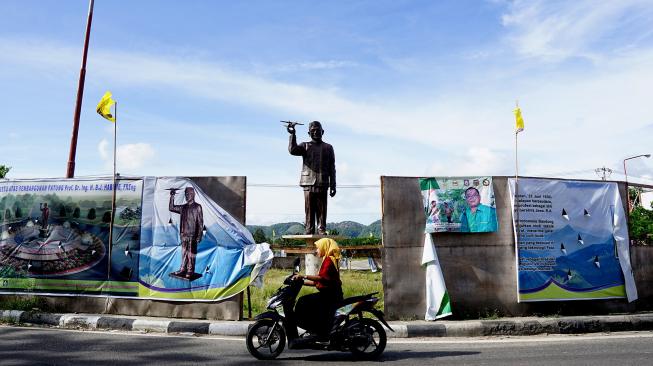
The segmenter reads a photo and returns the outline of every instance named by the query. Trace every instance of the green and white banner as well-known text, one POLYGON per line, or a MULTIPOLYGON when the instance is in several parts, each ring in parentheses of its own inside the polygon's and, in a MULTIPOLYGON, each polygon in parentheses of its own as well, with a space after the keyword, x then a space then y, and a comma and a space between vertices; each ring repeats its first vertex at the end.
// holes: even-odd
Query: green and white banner
POLYGON ((452 315, 450 300, 435 247, 430 233, 425 233, 425 240, 421 263, 425 268, 426 281, 426 305, 425 320, 434 320, 452 315))
POLYGON ((425 233, 443 232, 496 232, 498 227, 492 179, 492 177, 446 177, 420 178, 420 183, 426 220, 425 233))

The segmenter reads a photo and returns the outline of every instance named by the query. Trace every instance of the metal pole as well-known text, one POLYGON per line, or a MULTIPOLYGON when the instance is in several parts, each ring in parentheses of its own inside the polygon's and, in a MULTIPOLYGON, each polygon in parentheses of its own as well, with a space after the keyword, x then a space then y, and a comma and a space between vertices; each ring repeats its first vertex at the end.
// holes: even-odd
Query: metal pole
MULTIPOLYGON (((116 191, 116 151, 117 129, 117 101, 114 106, 114 116, 115 120, 114 125, 114 140, 113 163, 112 193, 111 217, 110 222, 109 233, 108 266, 107 282, 111 282, 111 262, 113 242, 113 232, 115 217, 116 191)), ((109 305, 110 299, 110 294, 107 294, 107 300, 105 310, 105 312, 108 312, 109 305)))
POLYGON ((624 172, 626 189, 627 209, 627 215, 631 212, 630 199, 629 191, 629 187, 627 175, 626 166, 626 160, 630 160, 628 159, 624 159, 623 162, 624 172))
MULTIPOLYGON (((517 282, 518 288, 517 299, 519 303, 519 242, 520 234, 519 215, 520 203, 519 205, 518 184, 518 176, 519 178, 518 169, 518 135, 520 131, 516 127, 515 132, 515 179, 513 205, 513 209, 515 240, 515 262, 517 277, 517 282)), ((518 101, 516 101, 516 108, 519 108, 518 101)))
POLYGON ((86 64, 90 34, 93 14, 94 0, 89 0, 89 9, 84 44, 82 61, 79 78, 75 107, 72 134, 69 153, 69 158, 67 168, 66 178, 74 178, 76 151, 80 118, 84 87, 86 68, 86 64))
POLYGON ((626 161, 629 160, 641 157, 651 158, 651 154, 639 154, 641 155, 632 156, 624 159, 623 161, 624 173, 626 186, 626 190, 627 196, 626 194, 627 201, 627 205, 628 213, 630 213, 631 209, 630 201, 629 188, 626 167, 626 161))
MULTIPOLYGON (((516 171, 515 175, 514 196, 514 210, 513 214, 515 219, 514 222, 515 231, 516 249, 516 258, 517 274, 519 267, 519 240, 520 236, 519 213, 520 208, 518 190, 518 157, 518 131, 515 134, 515 161, 516 171)), ((519 281, 518 277, 516 281, 519 281)))
MULTIPOLYGON (((517 181, 518 177, 518 133, 521 132, 517 129, 517 125, 515 128, 515 170, 515 178, 517 181)), ((516 109, 520 108, 519 107, 518 100, 516 100, 516 109)))
POLYGON ((247 286, 247 293, 248 311, 248 319, 252 320, 252 314, 251 301, 251 297, 250 288, 251 287, 247 286))
POLYGON ((520 132, 516 132, 515 135, 515 176, 516 181, 518 178, 518 133, 520 132))
MULTIPOLYGON (((114 184, 115 186, 116 168, 116 160, 117 140, 117 120, 118 122, 117 115, 117 107, 118 103, 116 100, 114 107, 114 116, 115 120, 114 127, 114 136, 113 157, 113 170, 114 184)), ((115 188, 114 191, 115 193, 115 188)))
MULTIPOLYGON (((111 258, 111 251, 113 243, 113 229, 115 217, 116 190, 116 151, 117 129, 117 101, 114 107, 115 108, 114 113, 115 120, 114 125, 114 135, 113 158, 113 169, 112 192, 111 220, 109 231, 109 265, 111 258)), ((110 267, 109 272, 110 274, 110 267)))

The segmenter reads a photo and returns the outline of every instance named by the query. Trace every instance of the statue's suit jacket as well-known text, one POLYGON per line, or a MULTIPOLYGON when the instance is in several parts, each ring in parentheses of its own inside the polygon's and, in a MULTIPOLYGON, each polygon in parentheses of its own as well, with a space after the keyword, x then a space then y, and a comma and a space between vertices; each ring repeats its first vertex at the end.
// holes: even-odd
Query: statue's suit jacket
POLYGON ((295 134, 290 134, 289 149, 290 154, 303 157, 303 164, 300 181, 300 186, 305 187, 324 188, 336 188, 335 157, 333 147, 329 144, 325 142, 316 143, 312 141, 297 144, 295 134))

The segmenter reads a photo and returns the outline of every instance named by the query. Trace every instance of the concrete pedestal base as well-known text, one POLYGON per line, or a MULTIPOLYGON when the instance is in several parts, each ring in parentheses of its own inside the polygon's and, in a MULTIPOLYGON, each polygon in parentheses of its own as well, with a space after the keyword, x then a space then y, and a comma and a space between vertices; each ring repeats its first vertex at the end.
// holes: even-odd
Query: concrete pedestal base
POLYGON ((317 275, 321 266, 321 262, 322 262, 321 258, 314 254, 305 254, 305 274, 308 275, 317 275))
MULTIPOLYGON (((285 235, 281 237, 288 239, 295 239, 304 240, 307 248, 312 249, 316 249, 314 243, 318 240, 324 238, 330 238, 336 241, 347 238, 343 236, 327 235, 318 235, 314 234, 312 235, 285 235)), ((305 254, 305 275, 317 275, 319 271, 322 261, 323 260, 313 253, 305 254)))

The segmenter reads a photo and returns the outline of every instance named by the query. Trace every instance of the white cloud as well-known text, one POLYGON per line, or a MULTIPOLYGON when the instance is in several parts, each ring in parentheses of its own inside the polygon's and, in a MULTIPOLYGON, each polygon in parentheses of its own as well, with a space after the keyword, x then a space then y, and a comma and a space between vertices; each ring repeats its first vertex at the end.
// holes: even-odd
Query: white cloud
MULTIPOLYGON (((279 114, 310 118, 317 115, 330 125, 337 124, 366 136, 382 136, 413 141, 436 147, 457 149, 471 138, 489 149, 504 149, 512 144, 512 123, 511 104, 517 94, 524 104, 528 130, 536 129, 538 124, 546 124, 548 131, 574 129, 574 121, 581 118, 593 124, 594 134, 601 134, 601 129, 614 125, 614 118, 640 115, 648 103, 643 100, 649 85, 653 83, 653 52, 640 52, 602 62, 596 72, 589 75, 550 74, 539 76, 535 74, 528 78, 528 84, 513 80, 508 76, 490 83, 475 85, 473 80, 436 96, 427 90, 418 98, 393 95, 390 89, 375 100, 356 100, 337 91, 258 77, 247 72, 227 69, 218 64, 165 58, 151 55, 101 51, 97 50, 94 61, 97 83, 106 80, 129 87, 164 87, 171 91, 180 91, 202 98, 240 104, 244 106, 267 109, 279 114), (625 111, 624 105, 634 106, 625 111)), ((31 57, 41 53, 40 49, 30 49, 32 42, 25 45, 0 39, 0 52, 10 45, 19 49, 9 56, 22 63, 49 63, 50 58, 31 57)), ((59 67, 68 53, 78 54, 76 49, 43 43, 56 60, 50 67, 59 67)), ((539 134, 538 138, 558 141, 558 134, 539 134)), ((631 118, 638 123, 645 121, 640 118, 631 118)))
MULTIPOLYGON (((519 98, 526 122, 526 131, 520 135, 520 174, 542 176, 548 173, 587 170, 592 178, 594 168, 610 164, 631 150, 635 153, 648 145, 632 142, 628 135, 651 123, 648 93, 653 80, 653 50, 638 48, 604 58, 596 57, 591 69, 579 72, 560 69, 544 72, 529 64, 531 72, 521 74, 504 65, 497 70, 500 77, 475 78, 461 69, 461 82, 453 88, 437 90, 415 90, 409 95, 398 93, 390 86, 385 90, 375 90, 374 98, 346 90, 324 89, 288 80, 283 81, 257 76, 247 70, 233 70, 216 63, 183 60, 154 55, 96 50, 93 54, 94 84, 103 85, 107 81, 124 89, 155 88, 171 94, 182 93, 211 101, 225 102, 278 115, 302 119, 320 117, 332 132, 335 125, 345 133, 350 132, 368 143, 363 146, 356 141, 347 141, 348 156, 342 155, 343 143, 331 139, 338 153, 339 184, 378 184, 378 175, 455 175, 514 174, 514 139, 512 110, 515 98, 519 98), (353 158, 354 154, 363 154, 364 158, 353 158)), ((527 24, 527 3, 517 3, 511 19, 504 20, 511 31, 524 30, 524 38, 515 43, 525 55, 558 58, 584 54, 599 55, 590 47, 594 36, 585 36, 601 24, 597 19, 570 32, 569 41, 564 38, 568 25, 569 13, 553 24, 556 19, 537 7, 534 25, 527 24), (554 30, 552 35, 546 35, 547 28, 554 30)), ((53 59, 40 57, 41 49, 30 44, 0 38, 0 66, 8 62, 55 71, 77 66, 78 48, 34 42, 46 47, 53 59)), ((250 191, 248 195, 248 221, 261 222, 303 219, 301 192, 257 193, 250 191)), ((378 191, 363 192, 341 189, 329 209, 331 221, 340 213, 363 214, 380 210, 378 191)), ((120 146, 118 157, 118 170, 136 172, 156 155, 149 143, 120 146)), ((297 181, 295 175, 263 174, 253 165, 238 171, 261 182, 284 183, 297 181)), ((252 140, 272 145, 270 136, 232 130, 227 138, 246 142, 252 140)), ((104 140, 97 146, 102 158, 110 168, 111 158, 109 142, 104 140)), ((195 169, 178 160, 152 174, 169 174, 176 168, 195 169)), ((206 129, 183 120, 187 129, 206 129)), ((613 20, 602 12, 589 17, 613 20)), ((195 149, 220 150, 214 147, 198 146, 195 149)), ((533 3, 543 7, 547 3, 533 3)), ((497 57, 493 52, 486 57, 497 57)))
POLYGON ((332 70, 336 69, 356 67, 358 64, 354 62, 342 60, 322 60, 320 61, 310 61, 290 63, 279 65, 257 64, 255 65, 256 69, 261 71, 264 73, 285 72, 283 73, 302 71, 313 71, 332 70))
POLYGON ((506 166, 506 159, 503 159, 501 154, 484 147, 472 147, 466 151, 464 162, 461 165, 461 174, 472 175, 495 174, 500 171, 506 166))
POLYGON ((630 46, 643 34, 650 34, 650 24, 653 19, 653 13, 650 8, 650 1, 644 0, 599 1, 589 0, 561 1, 537 0, 516 0, 509 8, 509 12, 503 15, 502 24, 510 30, 509 40, 519 54, 549 61, 560 61, 572 57, 580 57, 594 59, 602 57, 602 51, 596 47, 619 34, 619 30, 628 27, 634 28, 639 35, 634 37, 630 36, 618 44, 618 49, 630 46))
POLYGON ((98 151, 100 156, 102 160, 106 160, 110 159, 109 144, 109 143, 106 139, 102 139, 98 145, 98 151))
MULTIPOLYGON (((118 145, 116 153, 116 163, 118 172, 129 173, 137 172, 137 171, 145 166, 145 164, 152 160, 156 154, 154 149, 150 144, 144 143, 137 143, 133 144, 118 145)), ((105 163, 105 169, 111 169, 113 165, 113 161, 112 148, 107 140, 103 138, 98 145, 98 149, 100 157, 105 163)))

